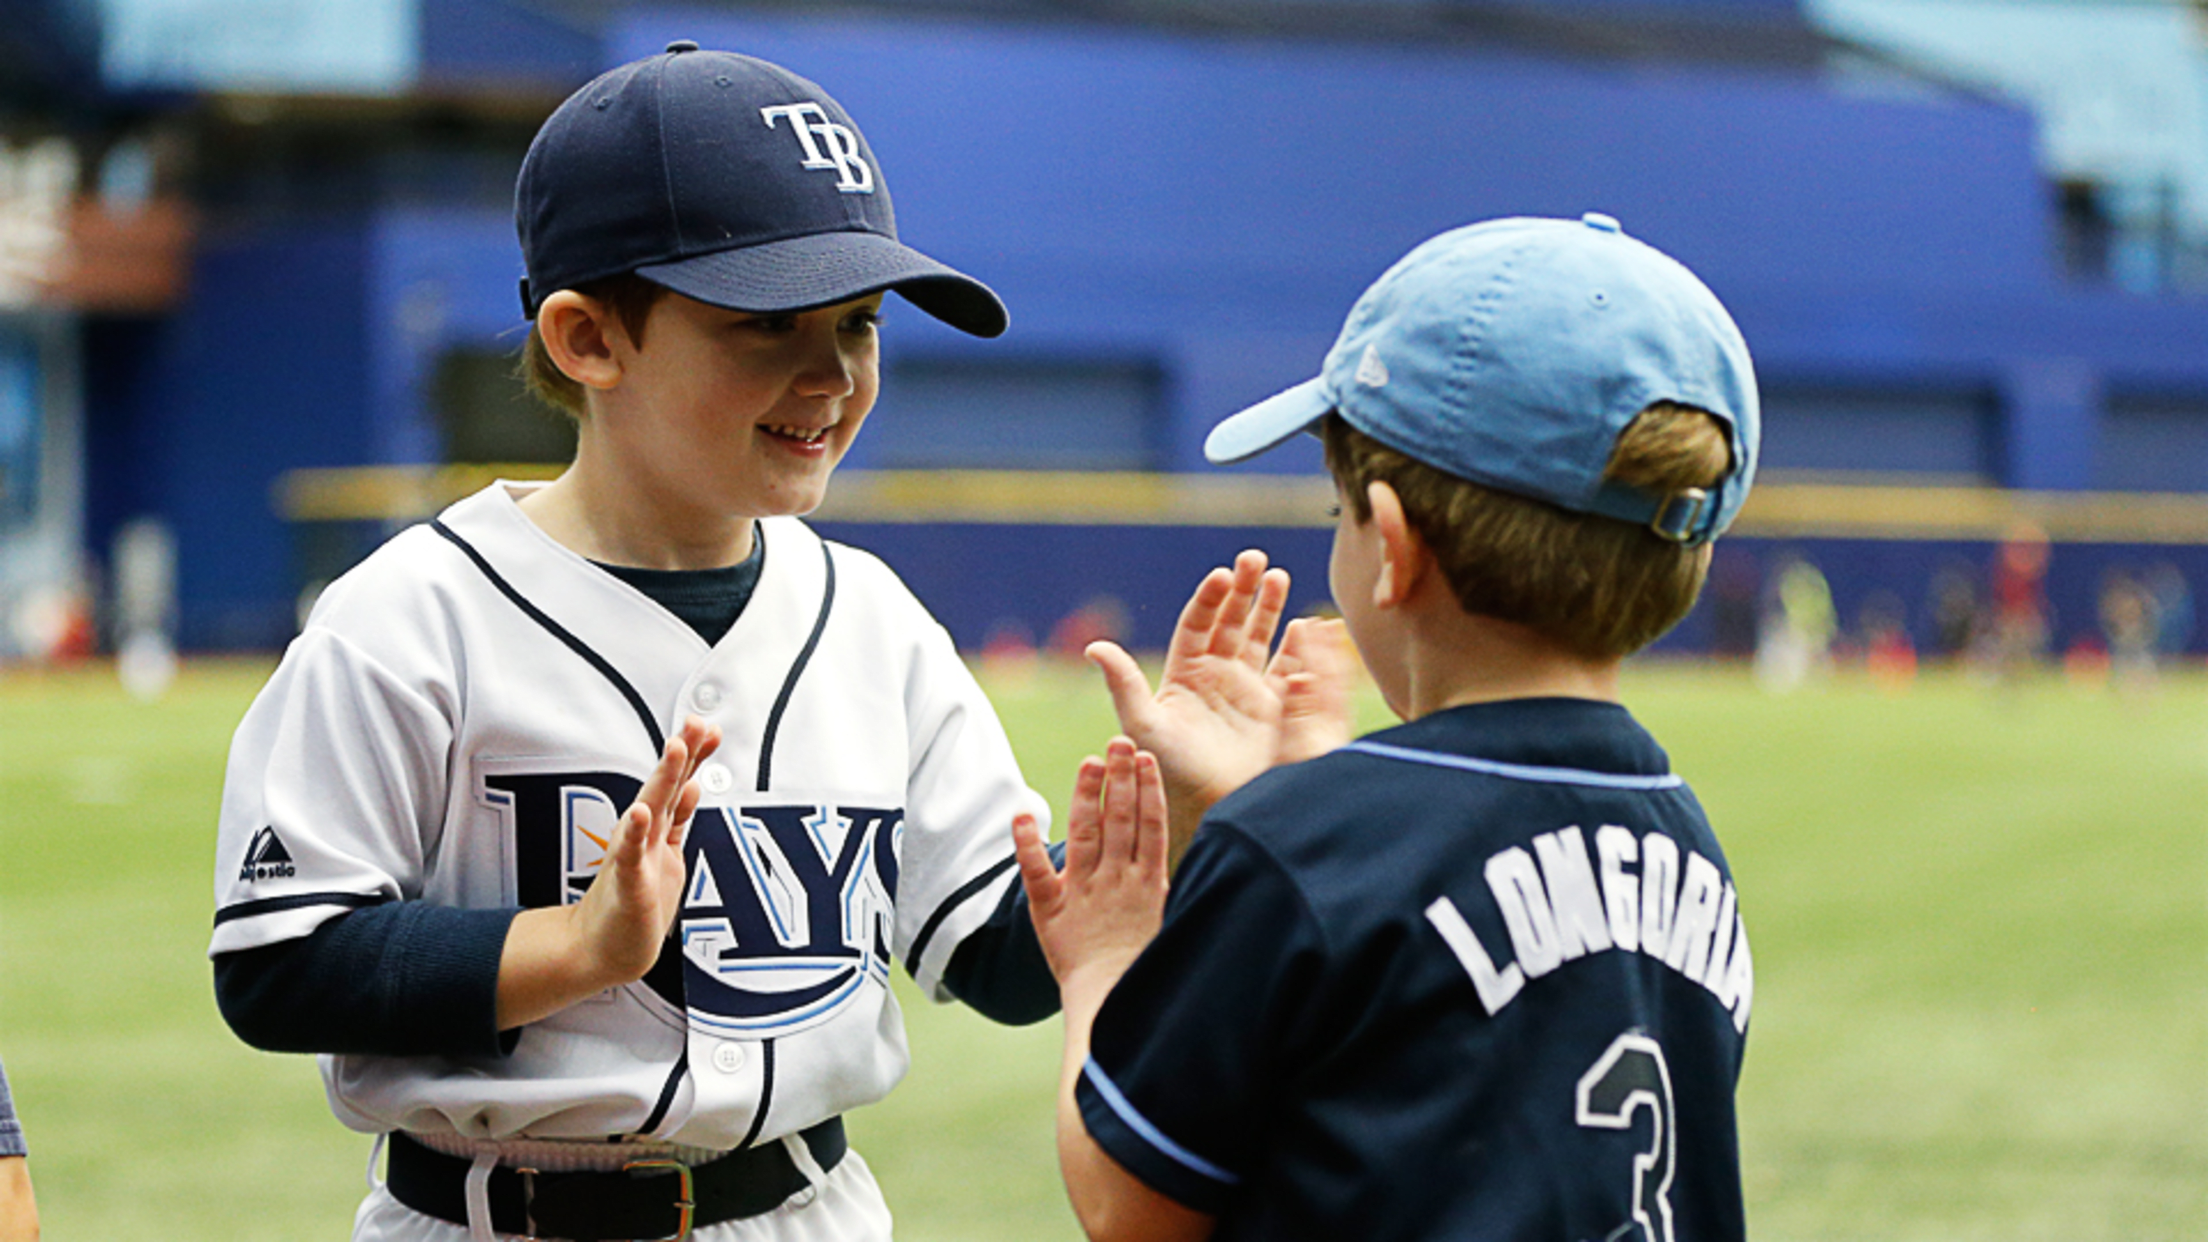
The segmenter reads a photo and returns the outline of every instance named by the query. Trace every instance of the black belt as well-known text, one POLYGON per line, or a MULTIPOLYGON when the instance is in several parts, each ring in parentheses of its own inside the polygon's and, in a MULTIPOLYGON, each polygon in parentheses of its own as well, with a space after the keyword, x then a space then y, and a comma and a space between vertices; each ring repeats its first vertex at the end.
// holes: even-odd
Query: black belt
MULTIPOLYGON (((781 1142, 738 1150, 706 1163, 690 1166, 668 1159, 642 1159, 615 1171, 543 1172, 497 1166, 488 1178, 491 1224, 498 1232, 579 1242, 623 1242, 685 1238, 692 1229, 769 1212, 811 1183, 781 1142)), ((468 1224, 465 1183, 473 1161, 436 1151, 399 1131, 390 1136, 386 1187, 397 1200, 413 1210, 457 1224, 468 1224)), ((837 1166, 848 1148, 840 1116, 800 1132, 803 1140, 824 1172, 837 1166)))

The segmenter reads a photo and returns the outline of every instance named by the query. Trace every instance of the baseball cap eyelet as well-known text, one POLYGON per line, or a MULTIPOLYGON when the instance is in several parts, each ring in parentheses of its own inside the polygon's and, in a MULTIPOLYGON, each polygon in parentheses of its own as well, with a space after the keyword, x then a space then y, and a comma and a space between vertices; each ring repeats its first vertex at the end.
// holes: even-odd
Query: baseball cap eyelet
POLYGON ((1589 292, 1588 298, 1591 304, 1599 309, 1607 309, 1610 304, 1610 298, 1605 290, 1598 289, 1589 292))

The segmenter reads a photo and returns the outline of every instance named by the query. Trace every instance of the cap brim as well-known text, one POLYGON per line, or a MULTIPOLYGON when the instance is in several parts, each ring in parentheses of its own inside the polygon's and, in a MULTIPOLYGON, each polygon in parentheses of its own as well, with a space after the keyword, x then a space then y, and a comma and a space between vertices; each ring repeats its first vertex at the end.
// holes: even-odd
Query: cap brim
POLYGON ((813 234, 640 267, 636 274, 669 289, 708 304, 755 313, 780 313, 830 305, 891 289, 926 313, 959 330, 985 338, 1004 333, 1009 321, 1004 304, 989 287, 886 236, 861 230, 813 234))
POLYGON ((1333 408, 1333 403, 1323 390, 1323 380, 1316 377, 1236 413, 1215 425, 1205 440, 1204 449, 1206 459, 1215 464, 1228 464, 1250 458, 1278 445, 1308 429, 1333 408))

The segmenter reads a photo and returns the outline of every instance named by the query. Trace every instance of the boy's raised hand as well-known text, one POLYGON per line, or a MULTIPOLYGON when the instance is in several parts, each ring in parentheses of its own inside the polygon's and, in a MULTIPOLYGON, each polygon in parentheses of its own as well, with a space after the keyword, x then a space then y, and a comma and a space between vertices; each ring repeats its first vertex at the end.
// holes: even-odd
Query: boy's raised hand
POLYGON ((1290 585, 1286 571, 1268 568, 1264 553, 1247 549, 1230 568, 1213 569, 1200 584, 1181 613, 1155 693, 1134 659, 1114 643, 1092 643, 1085 654, 1103 673, 1122 727, 1140 746, 1159 755, 1170 809, 1174 858, 1178 857, 1205 809, 1269 767, 1322 754, 1350 739, 1349 677, 1355 663, 1340 623, 1305 620, 1291 623, 1277 655, 1271 649, 1290 585))
POLYGON ((650 970, 683 900, 688 875, 682 839, 702 793, 695 779, 700 764, 719 748, 719 729, 691 716, 677 735, 669 739, 658 764, 616 826, 599 871, 577 909, 578 927, 587 948, 608 971, 629 982, 650 970))
POLYGON ((1165 796, 1157 760, 1123 736, 1109 743, 1104 759, 1086 758, 1079 769, 1069 809, 1066 855, 1062 871, 1050 858, 1034 817, 1022 815, 1012 825, 1018 864, 1041 947, 1061 987, 1101 997, 1154 936, 1160 924, 1167 885, 1165 796))
POLYGON ((640 979, 654 964, 685 895, 687 871, 683 848, 685 830, 701 796, 695 777, 700 764, 715 752, 722 740, 718 729, 692 716, 667 742, 659 761, 608 839, 600 869, 580 903, 523 910, 512 922, 501 954, 495 1015, 500 1030, 509 1030, 549 1015, 599 991, 640 979))

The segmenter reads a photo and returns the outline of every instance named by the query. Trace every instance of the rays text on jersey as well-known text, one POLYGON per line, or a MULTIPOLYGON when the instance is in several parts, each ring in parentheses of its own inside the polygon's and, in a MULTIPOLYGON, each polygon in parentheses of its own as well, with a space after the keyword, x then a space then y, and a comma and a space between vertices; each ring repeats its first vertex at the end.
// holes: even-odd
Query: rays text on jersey
POLYGON ((1594 952, 1641 952, 1702 985, 1731 1013, 1737 1030, 1746 1031, 1753 995, 1752 960, 1734 889, 1715 863, 1659 832, 1638 836, 1625 827, 1606 825, 1595 830, 1592 858, 1580 827, 1572 826, 1534 837, 1531 851, 1514 845, 1489 857, 1483 874, 1513 951, 1500 968, 1449 896, 1438 897, 1424 912, 1471 978, 1483 1006, 1493 1015, 1510 1003, 1528 982, 1594 952))
MULTIPOLYGON (((828 1021, 870 982, 887 986, 904 809, 826 798, 776 798, 756 804, 699 807, 685 835, 689 882, 669 953, 680 954, 680 972, 655 969, 646 979, 669 1003, 684 1006, 699 1026, 725 1034, 789 1034, 828 1021)), ((555 773, 499 772, 483 776, 481 800, 509 819, 514 840, 516 896, 524 907, 580 902, 601 866, 621 812, 636 796, 642 782, 619 772, 555 773)))

